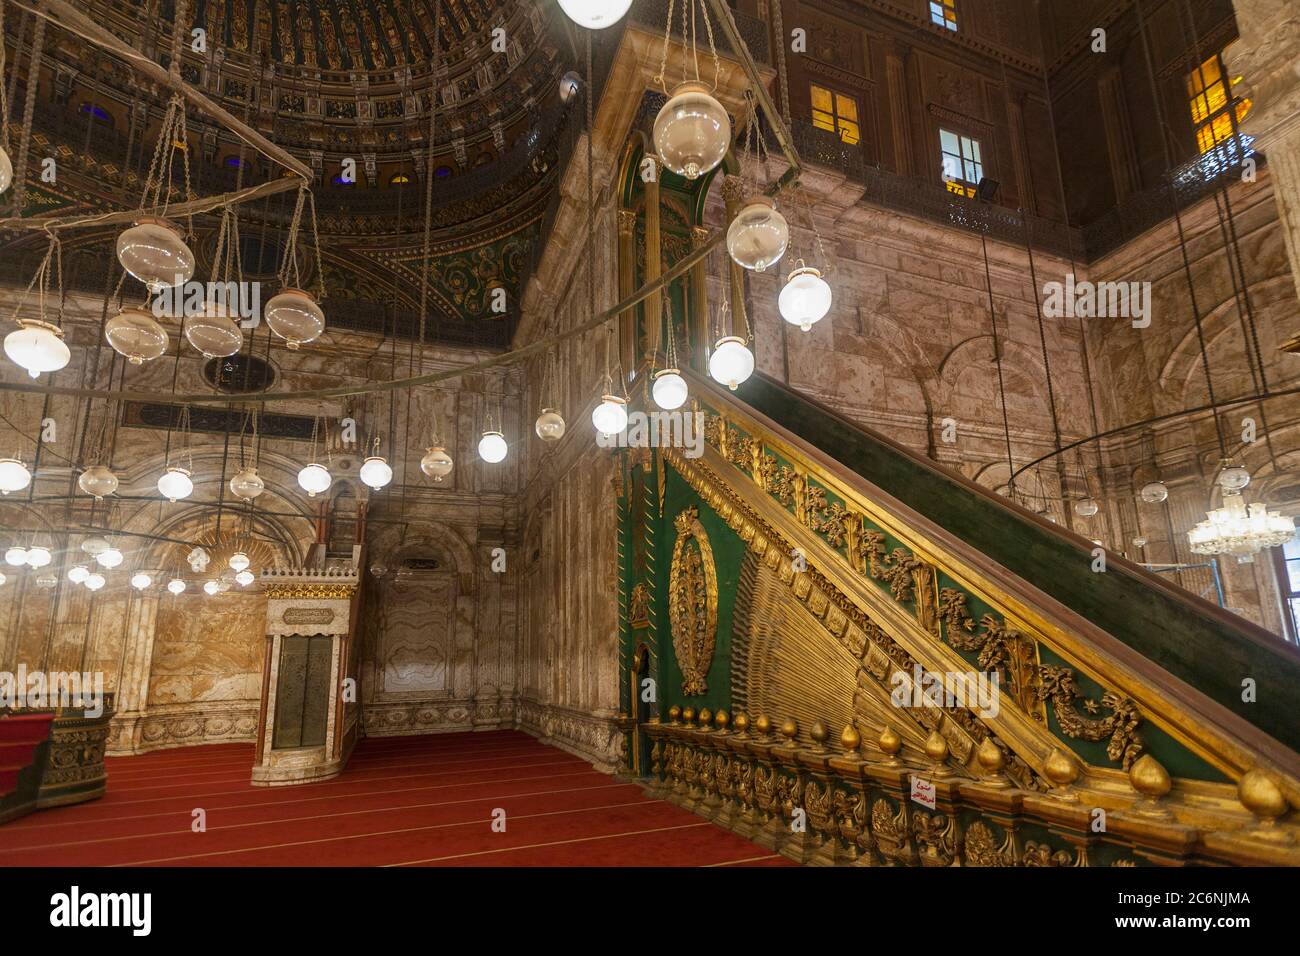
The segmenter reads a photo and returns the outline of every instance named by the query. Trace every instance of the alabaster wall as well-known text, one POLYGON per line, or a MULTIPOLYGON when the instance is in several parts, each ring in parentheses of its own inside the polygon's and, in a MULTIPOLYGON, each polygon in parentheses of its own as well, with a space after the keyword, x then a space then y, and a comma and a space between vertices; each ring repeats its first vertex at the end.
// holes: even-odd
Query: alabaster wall
MULTIPOLYGON (((1288 395, 1264 403, 1235 401, 1267 389, 1276 393, 1300 386, 1300 356, 1278 350, 1279 345, 1300 332, 1300 311, 1271 178, 1265 165, 1255 183, 1234 182, 1226 198, 1209 197, 1182 215, 1192 282, 1189 286, 1175 222, 1167 222, 1092 265, 1090 273, 1098 279, 1152 282, 1154 307, 1150 328, 1135 329, 1125 321, 1090 320, 1086 328, 1104 430, 1208 405, 1211 382, 1228 454, 1250 471, 1253 479, 1244 496, 1248 502, 1262 501, 1290 516, 1300 516, 1300 485, 1290 473, 1300 462, 1300 400, 1288 395), (1193 289, 1209 362, 1208 381, 1193 309, 1193 289), (1257 441, 1243 442, 1243 420, 1254 419, 1257 441), (1240 277, 1234 286, 1232 268, 1245 270, 1244 296, 1240 277), (1228 240, 1234 230, 1240 247, 1239 260, 1228 240), (1247 321, 1247 295, 1255 326, 1247 321)), ((1096 518, 1110 542, 1157 563, 1202 563, 1208 558, 1190 553, 1186 532, 1221 502, 1215 484, 1221 454, 1213 419, 1208 412, 1131 430, 1106 442, 1102 514, 1096 518), (1136 499, 1142 483, 1162 479, 1171 490, 1167 503, 1151 506, 1136 499), (1144 549, 1133 547, 1134 538, 1146 538, 1144 549)), ((1284 633, 1273 562, 1266 553, 1246 565, 1229 558, 1219 561, 1227 607, 1280 634, 1284 633)), ((1185 586, 1214 600, 1211 576, 1204 570, 1174 576, 1185 586)))
MULTIPOLYGON (((191 573, 184 560, 189 544, 235 533, 237 522, 226 482, 239 466, 239 438, 195 432, 184 455, 180 436, 172 434, 171 460, 194 469, 195 493, 182 503, 158 501, 155 482, 164 465, 168 440, 165 430, 124 426, 97 401, 88 408, 78 399, 0 392, 0 443, 36 469, 33 488, 0 501, 0 526, 14 543, 31 544, 33 534, 55 551, 56 587, 37 589, 35 571, 5 568, 9 580, 0 589, 0 668, 88 669, 103 672, 106 690, 118 694, 115 750, 137 750, 223 740, 251 740, 256 726, 264 658, 265 603, 259 587, 210 598, 197 592, 205 576, 191 573), (96 595, 66 581, 66 569, 84 558, 79 546, 92 528, 117 530, 126 560, 96 595), (109 462, 121 481, 117 497, 91 511, 89 498, 77 490, 68 459, 93 462, 101 434, 113 448, 109 462), (155 587, 140 595, 127 584, 139 569, 185 573, 191 589, 178 599, 155 587), (55 440, 35 447, 42 420, 55 422, 55 440), (49 535, 69 526, 87 533, 49 535)), ((358 500, 367 501, 370 551, 393 567, 422 540, 451 557, 456 577, 454 678, 425 699, 404 698, 394 718, 377 698, 363 716, 370 734, 499 725, 513 720, 515 636, 513 583, 517 550, 518 375, 503 373, 463 377, 409 396, 399 393, 372 399, 275 403, 276 414, 357 418, 359 443, 378 433, 397 476, 387 490, 371 493, 354 478, 364 450, 333 443, 328 455, 337 480, 328 494, 311 500, 296 485, 296 472, 313 454, 310 441, 266 438, 258 468, 267 485, 255 508, 255 536, 263 545, 266 565, 295 565, 307 558, 318 514, 338 515, 330 547, 350 551, 358 500), (456 462, 452 477, 435 486, 419 470, 419 459, 437 430, 456 462), (514 446, 507 462, 490 466, 477 460, 476 444, 490 414, 514 446), (490 571, 491 548, 510 550, 506 575, 490 571), (436 698, 440 711, 435 720, 418 708, 436 698)), ((277 373, 276 390, 292 391, 384 380, 396 375, 451 369, 485 356, 477 351, 426 346, 423 353, 366 336, 331 332, 296 353, 274 346, 268 356, 277 373)), ((102 303, 71 297, 64 325, 73 354, 69 367, 54 377, 56 384, 106 386, 111 352, 96 346, 102 303)), ((171 355, 124 373, 127 390, 167 393, 176 392, 210 394, 199 353, 182 343, 179 367, 171 355)), ((385 630, 412 628, 410 616, 385 615, 383 584, 362 609, 363 660, 373 661, 375 642, 393 649, 385 630)), ((421 670, 420 652, 447 650, 407 642, 406 661, 421 670)), ((8 382, 22 379, 22 371, 5 361, 0 372, 8 382)), ((0 306, 13 310, 16 295, 0 291, 0 306)), ((363 695, 376 695, 369 673, 362 675, 363 695)), ((257 329, 258 354, 263 354, 267 330, 257 329)), ((444 613, 439 591, 426 596, 444 613)), ((112 384, 123 381, 119 363, 112 384)))

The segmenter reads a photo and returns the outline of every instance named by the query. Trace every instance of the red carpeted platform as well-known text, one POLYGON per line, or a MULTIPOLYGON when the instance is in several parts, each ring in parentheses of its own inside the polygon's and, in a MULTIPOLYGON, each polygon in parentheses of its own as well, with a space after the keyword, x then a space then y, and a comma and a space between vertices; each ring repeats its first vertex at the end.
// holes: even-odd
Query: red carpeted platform
POLYGON ((0 799, 16 789, 20 772, 32 764, 37 748, 48 739, 54 714, 48 713, 0 715, 0 799))
POLYGON ((95 803, 43 811, 4 826, 0 833, 0 866, 86 865, 229 866, 629 866, 785 865, 787 860, 670 804, 645 797, 638 786, 617 782, 580 759, 543 744, 520 731, 364 739, 340 777, 323 783, 270 789, 249 784, 252 745, 215 745, 108 760, 108 795, 95 803), (506 810, 506 832, 492 832, 492 812, 506 810), (206 811, 206 832, 193 832, 194 809, 206 811))

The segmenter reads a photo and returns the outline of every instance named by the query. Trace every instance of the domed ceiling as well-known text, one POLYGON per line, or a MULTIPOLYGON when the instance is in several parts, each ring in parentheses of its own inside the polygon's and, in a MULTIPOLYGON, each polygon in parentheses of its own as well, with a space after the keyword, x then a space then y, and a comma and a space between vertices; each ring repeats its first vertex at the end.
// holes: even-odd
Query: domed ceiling
MULTIPOLYGON (((441 0, 440 28, 434 29, 435 0, 192 0, 188 20, 207 31, 204 49, 185 47, 180 70, 184 79, 297 157, 314 172, 325 273, 335 301, 349 304, 337 327, 402 334, 414 329, 419 288, 430 103, 436 95, 438 112, 433 149, 433 257, 426 267, 434 309, 444 315, 434 326, 447 341, 505 346, 516 316, 484 315, 483 302, 492 289, 505 286, 512 307, 519 302, 557 174, 560 144, 573 117, 558 101, 558 77, 571 66, 561 58, 561 14, 551 0, 441 0), (439 82, 433 83, 434 36, 439 36, 439 82), (348 159, 356 166, 354 181, 340 174, 348 159)), ((153 143, 166 99, 132 70, 71 34, 53 31, 47 36, 40 102, 36 136, 61 154, 59 183, 33 191, 33 201, 45 211, 100 208, 139 194, 141 143, 153 143)), ((279 176, 281 170, 246 151, 234 136, 190 114, 190 164, 205 192, 279 176)), ((174 0, 84 0, 79 4, 125 41, 165 65, 171 45, 174 0)), ((272 240, 285 212, 282 202, 242 208, 246 225, 270 223, 272 240)), ((21 22, 16 15, 5 24, 12 50, 21 22)))

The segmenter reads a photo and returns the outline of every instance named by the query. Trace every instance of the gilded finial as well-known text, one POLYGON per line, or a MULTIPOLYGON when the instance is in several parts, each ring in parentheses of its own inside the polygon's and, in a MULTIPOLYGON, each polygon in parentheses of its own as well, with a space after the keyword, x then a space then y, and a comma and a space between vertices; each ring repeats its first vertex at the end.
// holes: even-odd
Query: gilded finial
POLYGON ((1250 831, 1251 836, 1278 842, 1293 843, 1294 836, 1277 826, 1277 822, 1290 808, 1285 796, 1275 780, 1263 771, 1253 769, 1243 774, 1238 784, 1238 795, 1242 805, 1256 817, 1256 824, 1250 831))
POLYGON ((877 740, 877 746, 886 757, 885 764, 892 767, 901 765, 898 755, 902 747, 902 739, 891 726, 885 725, 877 740))
POLYGON ((924 745, 924 751, 933 762, 930 772, 934 775, 945 775, 951 773, 946 763, 950 753, 949 744, 936 727, 927 738, 924 745))
POLYGON ((854 725, 850 723, 845 726, 840 736, 840 744, 843 750, 849 754, 856 754, 860 747, 861 743, 861 735, 854 725))
POLYGON ((814 750, 824 750, 826 742, 829 737, 829 731, 827 726, 822 720, 815 720, 809 731, 809 736, 814 741, 814 750))
POLYGON ((787 745, 793 746, 798 732, 798 725, 793 717, 787 717, 783 722, 780 729, 780 733, 786 738, 787 745))
POLYGON ((695 720, 695 712, 693 707, 687 706, 682 711, 682 719, 685 724, 693 724, 695 720))
POLYGON ((992 734, 984 738, 977 749, 976 756, 979 764, 989 775, 983 782, 989 786, 1004 787, 1009 785, 1003 772, 1006 765, 1006 755, 993 741, 992 734))
POLYGON ((1129 768, 1129 779, 1132 786, 1143 797, 1133 806, 1136 811, 1149 816, 1169 817, 1169 811, 1158 802, 1169 793, 1172 787, 1172 780, 1166 769, 1149 754, 1143 754, 1129 768))
POLYGON ((678 724, 682 716, 682 710, 680 706, 676 705, 671 705, 668 710, 668 715, 670 724, 678 724))
POLYGON ((737 736, 745 736, 749 728, 750 724, 749 718, 742 710, 736 713, 733 722, 734 730, 737 736))
POLYGON ((730 721, 727 712, 723 709, 719 709, 714 716, 714 723, 719 732, 726 733, 730 721))
POLYGON ((754 728, 757 733, 762 736, 768 736, 771 732, 771 723, 770 719, 766 714, 762 714, 755 719, 754 728))
POLYGON ((1067 755, 1057 748, 1053 748, 1045 760, 1043 766, 1043 773, 1054 785, 1053 796, 1065 801, 1077 801, 1078 797, 1073 791, 1073 783, 1078 779, 1080 772, 1077 760, 1067 755))
POLYGON ((709 729, 712 722, 712 713, 706 706, 699 710, 698 719, 700 728, 705 730, 709 729))

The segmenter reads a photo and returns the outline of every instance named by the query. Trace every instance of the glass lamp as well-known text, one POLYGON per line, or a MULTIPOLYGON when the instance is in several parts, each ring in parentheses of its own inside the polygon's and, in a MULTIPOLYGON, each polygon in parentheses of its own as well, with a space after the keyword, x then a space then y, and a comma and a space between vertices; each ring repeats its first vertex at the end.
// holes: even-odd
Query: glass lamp
POLYGON ((1140 493, 1141 500, 1146 503, 1151 504, 1161 503, 1168 498, 1168 490, 1164 483, 1159 481, 1155 481, 1146 484, 1141 488, 1140 493))
POLYGON ((566 429, 566 424, 563 418, 554 408, 543 408, 535 423, 535 431, 539 438, 547 442, 554 442, 562 438, 566 429))
POLYGON ((488 463, 498 463, 505 459, 508 449, 502 432, 490 430, 483 433, 478 446, 478 450, 482 460, 488 463))
POLYGON ((172 578, 167 585, 167 590, 173 595, 178 595, 184 592, 186 588, 186 583, 181 578, 172 578))
POLYGON ((738 336, 724 336, 718 340, 710 356, 708 365, 710 376, 733 391, 752 375, 755 363, 753 354, 748 348, 744 339, 738 336))
POLYGON ((193 484, 190 472, 186 469, 176 466, 169 466, 160 477, 157 484, 157 488, 162 495, 172 502, 186 498, 193 492, 193 484))
POLYGON ((115 492, 119 484, 118 479, 108 467, 103 465, 95 465, 86 469, 78 478, 78 484, 82 491, 92 496, 97 500, 101 500, 115 492))
POLYGON ((587 29, 603 29, 619 21, 627 12, 631 5, 632 0, 559 0, 559 4, 564 13, 575 23, 587 29))
POLYGON ((246 501, 251 501, 260 495, 264 490, 264 482, 257 473, 256 468, 249 467, 242 469, 233 476, 229 483, 232 494, 246 501))
POLYGON ((761 273, 781 258, 787 247, 789 236, 788 224, 770 197, 756 196, 749 199, 736 215, 728 229, 727 236, 727 247, 732 259, 744 268, 761 273))
POLYGON ((325 315, 312 295, 302 290, 294 288, 286 288, 271 299, 263 311, 267 324, 276 335, 285 339, 287 348, 294 350, 317 339, 325 328, 325 315))
POLYGON ((26 559, 27 566, 37 570, 50 564, 52 560, 52 555, 48 548, 41 546, 35 546, 27 550, 26 559))
POLYGON ((184 325, 185 339, 206 358, 222 358, 236 354, 242 346, 242 333, 234 320, 229 316, 227 308, 224 304, 208 301, 200 315, 186 317, 184 325))
POLYGON ((58 371, 67 365, 71 356, 70 350, 63 340, 63 332, 59 327, 42 321, 27 319, 19 319, 18 328, 7 335, 4 340, 4 350, 7 356, 26 371, 31 378, 37 378, 42 373, 58 371))
POLYGON ((686 382, 677 369, 673 368, 665 368, 655 374, 651 391, 653 399, 660 408, 671 411, 680 408, 685 402, 688 396, 688 388, 686 382))
POLYGON ((624 398, 606 393, 593 411, 592 416, 593 425, 602 433, 608 435, 614 435, 623 431, 627 426, 628 422, 627 403, 624 398))
POLYGON ((31 482, 32 478, 31 473, 21 461, 16 459, 0 459, 0 493, 5 495, 25 489, 31 482))
POLYGON ((85 579, 83 583, 86 588, 93 592, 97 591, 105 586, 106 580, 102 574, 96 572, 88 575, 85 579))
POLYGON ((384 457, 380 456, 372 456, 365 459, 359 471, 359 479, 370 488, 377 490, 387 486, 393 478, 393 470, 384 457))
POLYGON ((832 304, 832 291, 819 270, 804 265, 803 260, 798 260, 798 266, 790 275, 778 298, 778 306, 784 320, 804 331, 809 331, 811 326, 826 316, 832 304))
POLYGON ((105 323, 105 339, 116 352, 126 358, 131 365, 139 365, 157 358, 165 353, 168 342, 167 334, 159 322, 146 310, 134 307, 126 307, 105 323))
POLYGON ((698 82, 689 82, 679 85, 657 115, 653 130, 654 145, 659 158, 668 169, 690 180, 694 180, 716 168, 725 156, 731 141, 731 124, 726 110, 710 93, 708 87, 698 82))
POLYGON ((326 468, 318 463, 313 462, 301 469, 298 475, 298 482, 301 488, 308 493, 308 497, 313 497, 328 490, 332 483, 332 476, 326 468))
POLYGON ((150 587, 153 582, 152 576, 146 572, 141 571, 133 575, 130 581, 131 585, 138 590, 142 591, 150 587))
POLYGON ((185 283, 193 276, 195 262, 193 254, 185 243, 179 230, 167 220, 154 217, 144 217, 120 235, 116 245, 118 259, 126 271, 144 284, 153 293, 185 283))
POLYGON ((15 567, 21 567, 27 565, 27 550, 20 546, 13 546, 6 550, 5 555, 5 560, 8 565, 15 567))
POLYGON ((434 445, 427 449, 426 453, 421 460, 420 467, 425 475, 440 483, 453 469, 453 460, 442 445, 434 445))

